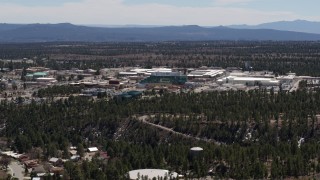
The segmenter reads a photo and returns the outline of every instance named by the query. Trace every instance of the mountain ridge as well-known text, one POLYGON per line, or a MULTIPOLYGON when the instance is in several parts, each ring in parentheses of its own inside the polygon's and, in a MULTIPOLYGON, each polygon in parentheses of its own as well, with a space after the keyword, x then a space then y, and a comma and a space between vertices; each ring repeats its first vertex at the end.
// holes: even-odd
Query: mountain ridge
POLYGON ((303 20, 297 19, 299 20, 289 21, 280 21, 264 23, 256 25, 248 25, 244 24, 240 25, 231 25, 227 27, 238 29, 270 29, 286 31, 300 32, 307 33, 320 34, 320 22, 303 20))
POLYGON ((23 25, 15 24, 0 24, 0 43, 13 42, 47 42, 64 41, 105 42, 133 42, 156 41, 200 41, 223 40, 255 40, 292 41, 315 41, 320 40, 320 34, 302 33, 300 32, 284 31, 269 29, 239 29, 226 26, 207 27, 203 27, 196 25, 172 26, 152 27, 128 27, 124 28, 118 27, 113 28, 97 27, 92 27, 81 25, 76 25, 68 23, 61 23, 57 24, 27 24, 23 25))

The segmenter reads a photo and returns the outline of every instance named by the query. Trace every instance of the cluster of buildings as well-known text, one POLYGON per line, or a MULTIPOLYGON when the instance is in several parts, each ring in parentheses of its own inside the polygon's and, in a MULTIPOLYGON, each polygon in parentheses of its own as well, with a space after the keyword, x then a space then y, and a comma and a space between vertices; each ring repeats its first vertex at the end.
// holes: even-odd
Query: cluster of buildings
MULTIPOLYGON (((302 80, 308 80, 308 86, 313 87, 318 87, 320 78, 314 77, 306 77, 296 76, 293 72, 283 76, 276 76, 274 73, 266 71, 243 71, 238 68, 226 68, 226 69, 211 67, 189 68, 169 68, 165 67, 149 68, 128 67, 124 68, 108 68, 97 70, 90 69, 82 70, 74 68, 67 70, 53 70, 43 67, 31 67, 27 69, 16 69, 6 73, 7 77, 0 80, 0 89, 10 89, 14 91, 20 87, 23 93, 31 89, 29 95, 41 88, 54 85, 67 85, 83 87, 83 91, 78 95, 83 96, 97 96, 102 94, 108 97, 116 97, 121 99, 125 99, 129 97, 137 97, 129 91, 138 91, 140 93, 146 90, 164 90, 176 93, 194 91, 192 92, 215 91, 242 90, 260 89, 263 88, 269 90, 273 89, 275 91, 283 90, 288 91, 293 91, 297 89, 298 82, 302 80), (24 74, 25 80, 21 80, 24 74)), ((4 97, 3 92, 0 98, 4 97)), ((7 94, 11 94, 10 90, 7 94)))
POLYGON ((39 159, 40 158, 35 158, 34 155, 30 154, 22 154, 14 153, 13 151, 9 151, 1 152, 1 155, 10 157, 17 161, 19 161, 24 170, 29 172, 25 172, 28 173, 33 174, 33 179, 38 179, 36 178, 42 179, 47 176, 59 175, 62 176, 64 172, 64 163, 68 161, 71 161, 76 162, 82 160, 80 159, 85 159, 91 161, 94 156, 100 160, 108 160, 109 158, 107 152, 99 150, 97 147, 89 147, 84 154, 83 158, 79 155, 76 147, 70 147, 69 149, 70 157, 69 159, 65 159, 57 157, 51 157, 46 161, 43 160, 43 158, 39 159))
POLYGON ((258 72, 248 71, 242 71, 237 68, 229 68, 229 69, 201 67, 197 69, 180 69, 178 68, 174 69, 164 68, 142 69, 135 68, 119 72, 119 76, 124 79, 130 79, 133 75, 137 80, 137 88, 156 89, 160 87, 169 89, 175 86, 179 89, 198 89, 200 92, 204 90, 249 90, 255 88, 261 88, 279 90, 292 90, 294 82, 301 80, 293 73, 289 73, 284 76, 277 76, 271 72, 265 71, 258 72))
POLYGON ((224 74, 225 70, 221 69, 210 69, 206 68, 196 69, 185 69, 177 68, 173 69, 169 68, 159 68, 145 69, 136 68, 132 69, 127 69, 129 70, 119 72, 118 74, 120 78, 125 78, 139 80, 137 86, 141 88, 153 88, 157 86, 161 86, 176 85, 181 86, 185 85, 188 81, 192 80, 197 81, 204 78, 213 79, 218 77, 224 74))

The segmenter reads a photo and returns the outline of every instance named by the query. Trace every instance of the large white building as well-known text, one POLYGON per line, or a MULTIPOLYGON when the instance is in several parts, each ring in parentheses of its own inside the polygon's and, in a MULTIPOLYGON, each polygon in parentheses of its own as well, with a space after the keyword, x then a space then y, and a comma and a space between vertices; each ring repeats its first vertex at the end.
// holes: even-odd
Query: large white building
POLYGON ((37 78, 36 80, 37 82, 50 83, 55 83, 58 81, 54 78, 44 77, 40 78, 37 78))
POLYGON ((222 84, 240 84, 250 86, 256 86, 260 85, 265 86, 278 86, 280 85, 280 81, 273 78, 269 78, 255 77, 243 77, 230 76, 217 80, 217 83, 222 84))
POLYGON ((200 70, 195 70, 190 72, 187 76, 189 78, 212 78, 216 77, 225 73, 225 70, 221 69, 208 69, 202 70, 204 69, 198 69, 200 70))
POLYGON ((172 72, 172 69, 166 68, 158 68, 146 69, 140 68, 137 68, 133 69, 129 70, 131 71, 127 71, 119 72, 118 75, 121 76, 149 76, 153 73, 168 73, 172 72))
POLYGON ((168 179, 177 178, 178 176, 179 175, 175 172, 169 172, 168 170, 158 169, 141 169, 137 170, 129 171, 128 176, 129 174, 129 179, 134 180, 141 180, 147 177, 147 179, 159 178, 166 179, 164 178, 168 179))

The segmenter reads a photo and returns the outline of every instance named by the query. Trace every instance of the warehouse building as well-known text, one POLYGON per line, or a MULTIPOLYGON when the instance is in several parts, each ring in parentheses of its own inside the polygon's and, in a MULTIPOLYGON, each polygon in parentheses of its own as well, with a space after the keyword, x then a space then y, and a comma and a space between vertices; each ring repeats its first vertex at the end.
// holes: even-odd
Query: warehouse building
POLYGON ((43 77, 39 78, 38 79, 37 77, 36 82, 43 83, 56 83, 57 81, 55 78, 43 77))
POLYGON ((249 86, 278 86, 280 85, 280 81, 273 78, 267 78, 249 77, 241 77, 230 76, 217 80, 218 85, 219 84, 241 84, 249 86))
POLYGON ((158 72, 172 72, 172 69, 166 68, 154 68, 150 69, 136 68, 137 69, 132 69, 128 71, 119 72, 118 75, 119 77, 136 76, 149 76, 153 73, 158 72))
POLYGON ((199 78, 215 78, 225 73, 225 70, 221 69, 207 69, 203 70, 199 69, 200 70, 196 70, 192 71, 187 75, 188 79, 199 78))

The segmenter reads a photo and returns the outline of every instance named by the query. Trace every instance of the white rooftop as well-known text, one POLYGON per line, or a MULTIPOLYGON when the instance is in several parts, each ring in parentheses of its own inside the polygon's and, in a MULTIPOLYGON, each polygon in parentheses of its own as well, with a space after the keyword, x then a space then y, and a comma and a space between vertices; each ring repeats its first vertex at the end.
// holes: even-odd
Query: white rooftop
POLYGON ((138 68, 136 69, 132 69, 131 72, 144 73, 160 72, 172 72, 172 69, 166 68, 158 68, 146 69, 142 69, 138 68))
POLYGON ((49 159, 49 162, 55 162, 59 161, 59 158, 57 158, 53 157, 49 159))
POLYGON ((79 156, 81 155, 74 155, 70 157, 71 160, 75 160, 81 157, 79 156))
POLYGON ((193 151, 203 151, 203 148, 199 147, 194 147, 189 150, 193 151))
POLYGON ((95 152, 99 151, 97 147, 92 147, 88 148, 89 152, 95 152))
POLYGON ((158 178, 163 178, 168 177, 168 179, 172 179, 169 177, 175 178, 179 175, 175 172, 169 172, 168 170, 158 169, 141 169, 137 170, 129 171, 129 178, 132 179, 137 180, 135 179, 141 180, 143 179, 142 176, 144 177, 148 177, 148 179, 158 178), (139 174, 139 179, 138 177, 139 174))
POLYGON ((272 78, 268 78, 252 77, 240 77, 231 76, 227 77, 228 79, 233 80, 252 81, 278 81, 272 78))
POLYGON ((50 79, 55 80, 55 78, 47 77, 42 77, 38 78, 35 79, 49 79, 52 80, 50 79))
POLYGON ((119 75, 137 75, 137 72, 119 72, 119 75))
POLYGON ((223 74, 225 70, 224 70, 209 69, 205 70, 195 70, 191 72, 186 76, 191 77, 198 77, 207 76, 214 77, 218 75, 223 74))
POLYGON ((22 154, 15 153, 12 151, 7 151, 5 152, 1 152, 1 154, 9 156, 13 158, 17 158, 16 159, 20 157, 22 154))

